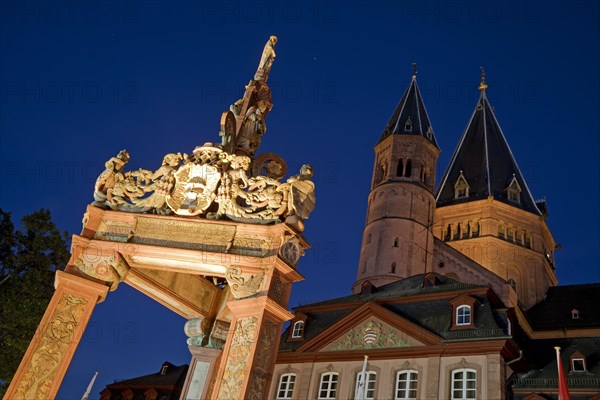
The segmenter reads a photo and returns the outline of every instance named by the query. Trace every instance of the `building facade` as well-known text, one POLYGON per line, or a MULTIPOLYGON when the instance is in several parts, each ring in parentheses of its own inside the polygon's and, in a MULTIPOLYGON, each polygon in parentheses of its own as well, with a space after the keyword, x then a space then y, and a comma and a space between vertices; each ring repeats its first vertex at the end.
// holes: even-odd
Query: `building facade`
POLYGON ((485 75, 479 87, 480 95, 468 124, 436 192, 434 180, 439 149, 415 75, 374 148, 375 160, 357 273, 351 295, 295 308, 295 315, 282 338, 269 394, 270 399, 530 399, 557 399, 557 362, 553 347, 559 345, 572 399, 599 399, 600 387, 600 284, 557 286, 554 258, 556 244, 547 225, 546 203, 534 200, 487 97, 485 75), (364 368, 364 393, 358 388, 364 368))

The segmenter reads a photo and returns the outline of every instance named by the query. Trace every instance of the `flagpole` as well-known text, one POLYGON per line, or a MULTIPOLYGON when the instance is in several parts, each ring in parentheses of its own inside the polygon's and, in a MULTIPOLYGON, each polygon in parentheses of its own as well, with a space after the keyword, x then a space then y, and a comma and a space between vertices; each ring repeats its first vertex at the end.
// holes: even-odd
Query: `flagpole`
POLYGON ((365 400, 366 396, 367 383, 366 380, 366 372, 368 360, 368 356, 366 355, 365 354, 362 370, 358 378, 358 382, 357 387, 355 393, 355 400, 365 400))
POLYGON ((562 364, 560 353, 560 347, 556 346, 555 347, 557 359, 558 379, 558 400, 570 400, 566 378, 562 364))
POLYGON ((90 394, 95 381, 98 374, 98 372, 96 371, 89 384, 81 400, 88 400, 90 394))

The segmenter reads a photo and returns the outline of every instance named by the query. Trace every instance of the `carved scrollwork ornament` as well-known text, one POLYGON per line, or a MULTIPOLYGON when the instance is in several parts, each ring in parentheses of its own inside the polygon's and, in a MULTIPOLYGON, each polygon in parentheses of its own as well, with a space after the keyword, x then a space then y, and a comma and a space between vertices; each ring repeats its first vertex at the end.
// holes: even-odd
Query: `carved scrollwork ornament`
POLYGON ((264 278, 264 272, 260 272, 255 274, 248 273, 244 273, 240 267, 236 266, 229 266, 226 272, 226 278, 231 291, 235 298, 239 299, 251 296, 256 294, 260 291, 264 278))
POLYGON ((91 277, 107 283, 112 291, 116 290, 118 284, 122 281, 129 270, 129 266, 121 255, 117 252, 105 256, 95 254, 97 249, 93 249, 85 248, 78 257, 74 260, 74 264, 80 272, 91 277))

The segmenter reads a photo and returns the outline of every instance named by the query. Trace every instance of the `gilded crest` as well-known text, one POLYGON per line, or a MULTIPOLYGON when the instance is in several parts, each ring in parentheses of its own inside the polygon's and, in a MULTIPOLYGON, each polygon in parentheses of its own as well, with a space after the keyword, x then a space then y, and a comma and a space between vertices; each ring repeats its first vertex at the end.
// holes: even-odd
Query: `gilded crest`
POLYGON ((172 194, 167 195, 166 200, 167 204, 176 214, 186 216, 194 216, 204 213, 212 203, 215 197, 215 191, 222 175, 215 166, 203 164, 199 165, 192 163, 186 163, 175 174, 175 183, 172 194))

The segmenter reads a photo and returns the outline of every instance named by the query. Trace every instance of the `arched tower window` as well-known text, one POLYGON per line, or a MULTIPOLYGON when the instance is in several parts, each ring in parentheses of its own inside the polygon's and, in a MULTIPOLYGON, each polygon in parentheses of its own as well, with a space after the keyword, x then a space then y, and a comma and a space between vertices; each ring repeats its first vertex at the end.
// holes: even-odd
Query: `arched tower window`
POLYGON ((395 273, 396 271, 396 264, 394 261, 391 265, 390 271, 391 273, 395 273))
POLYGON ((410 159, 409 158, 406 162, 405 175, 405 177, 410 177, 412 172, 412 163, 410 159))
POLYGON ((397 175, 398 177, 402 177, 403 176, 404 164, 402 159, 401 158, 398 162, 397 171, 397 175))
POLYGON ((393 246, 394 247, 399 247, 399 239, 397 236, 395 239, 394 237, 393 246))

